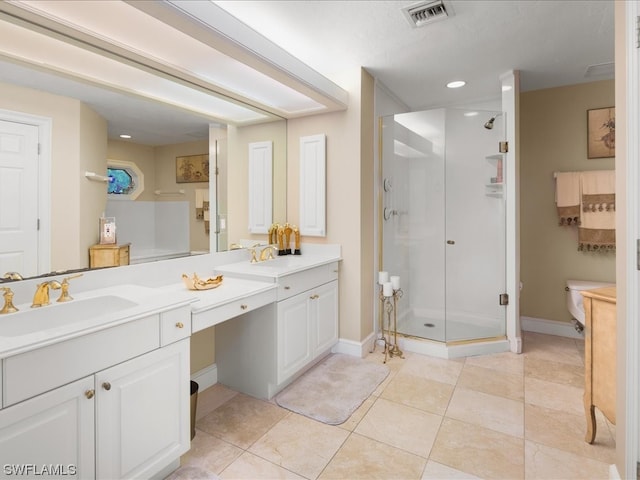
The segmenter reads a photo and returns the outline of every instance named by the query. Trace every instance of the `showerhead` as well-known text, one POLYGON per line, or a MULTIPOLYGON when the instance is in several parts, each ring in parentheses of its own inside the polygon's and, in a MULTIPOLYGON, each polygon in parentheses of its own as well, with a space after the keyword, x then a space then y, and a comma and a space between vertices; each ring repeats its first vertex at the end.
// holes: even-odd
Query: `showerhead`
POLYGON ((499 113, 489 119, 484 125, 484 128, 489 129, 493 129, 494 125, 494 122, 498 116, 502 115, 502 113, 499 113))
POLYGON ((489 129, 493 129, 494 125, 494 120, 495 122, 496 116, 492 117, 484 124, 484 128, 489 129))

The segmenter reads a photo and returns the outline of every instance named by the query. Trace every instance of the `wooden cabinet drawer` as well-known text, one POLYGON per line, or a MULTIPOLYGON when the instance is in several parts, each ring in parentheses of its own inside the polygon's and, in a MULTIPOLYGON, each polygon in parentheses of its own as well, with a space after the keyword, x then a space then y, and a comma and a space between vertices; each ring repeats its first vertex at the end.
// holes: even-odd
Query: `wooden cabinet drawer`
POLYGON ((278 280, 277 300, 281 301, 322 284, 338 279, 338 262, 323 265, 296 273, 280 277, 278 280))
POLYGON ((274 293, 272 289, 240 300, 235 301, 204 311, 192 314, 192 332, 196 332, 202 330, 261 307, 267 304, 274 302, 274 293))
POLYGON ((189 305, 165 312, 160 313, 160 339, 161 347, 188 337, 191 332, 191 310, 189 305))
POLYGON ((147 352, 159 347, 159 314, 147 317, 90 334, 68 340, 4 359, 3 364, 3 407, 8 406, 52 389, 147 352))

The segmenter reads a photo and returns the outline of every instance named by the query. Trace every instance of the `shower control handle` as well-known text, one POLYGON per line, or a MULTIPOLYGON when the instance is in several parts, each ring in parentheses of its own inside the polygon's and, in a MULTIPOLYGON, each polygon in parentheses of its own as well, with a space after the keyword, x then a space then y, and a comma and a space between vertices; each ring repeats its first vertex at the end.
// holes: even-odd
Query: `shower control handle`
POLYGON ((454 245, 455 243, 455 241, 451 240, 447 240, 447 242, 446 243, 450 245, 454 245))

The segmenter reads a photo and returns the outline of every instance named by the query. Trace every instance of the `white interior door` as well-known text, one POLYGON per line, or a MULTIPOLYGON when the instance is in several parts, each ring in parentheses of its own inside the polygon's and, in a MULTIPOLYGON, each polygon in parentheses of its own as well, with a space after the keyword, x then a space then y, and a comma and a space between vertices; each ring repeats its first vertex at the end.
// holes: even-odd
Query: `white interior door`
POLYGON ((25 277, 38 274, 38 136, 39 130, 37 126, 5 121, 0 121, 0 275, 8 271, 17 271, 25 277))

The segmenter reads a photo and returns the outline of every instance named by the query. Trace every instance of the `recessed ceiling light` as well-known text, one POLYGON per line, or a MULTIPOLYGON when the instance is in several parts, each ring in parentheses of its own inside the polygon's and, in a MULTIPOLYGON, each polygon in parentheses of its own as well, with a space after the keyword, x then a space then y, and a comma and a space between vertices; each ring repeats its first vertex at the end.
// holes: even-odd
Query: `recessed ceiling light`
POLYGON ((466 83, 465 81, 453 81, 446 84, 447 88, 459 88, 467 84, 466 83))
POLYGON ((465 112, 463 115, 467 117, 471 117, 476 116, 480 113, 476 111, 468 111, 470 112, 465 112))
POLYGON ((126 134, 122 134, 118 136, 121 138, 126 139, 130 139, 132 138, 131 135, 126 134))

